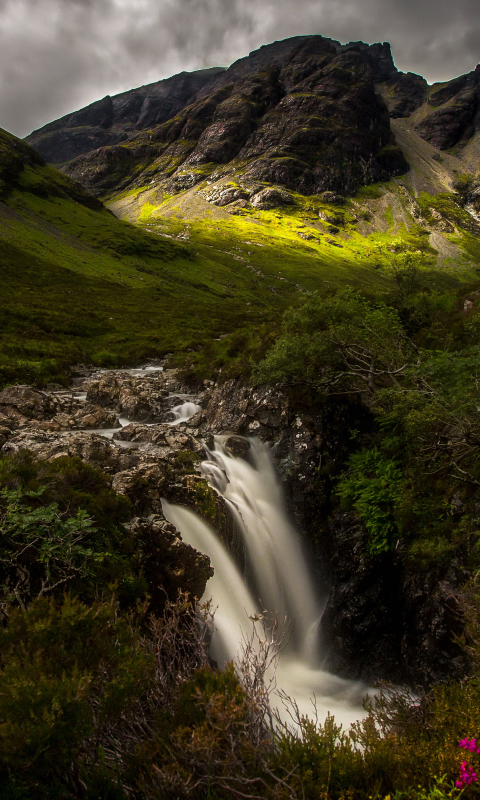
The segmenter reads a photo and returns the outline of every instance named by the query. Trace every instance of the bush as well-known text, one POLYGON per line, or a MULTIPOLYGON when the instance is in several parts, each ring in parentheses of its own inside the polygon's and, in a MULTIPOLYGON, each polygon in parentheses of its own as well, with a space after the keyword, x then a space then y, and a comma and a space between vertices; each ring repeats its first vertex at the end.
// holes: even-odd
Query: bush
POLYGON ((114 728, 143 691, 152 669, 152 663, 141 648, 138 635, 129 621, 118 617, 114 602, 95 604, 90 607, 67 595, 60 607, 45 598, 36 599, 26 611, 10 609, 8 626, 0 632, 1 671, 0 676, 0 749, 3 768, 13 770, 26 781, 50 777, 77 779, 87 764, 95 764, 100 756, 100 743, 106 732, 114 728))
POLYGON ((352 454, 347 462, 349 469, 340 479, 336 491, 347 508, 353 508, 363 522, 368 534, 370 555, 377 555, 392 549, 398 532, 394 517, 394 507, 400 496, 400 484, 402 473, 396 461, 382 457, 377 448, 352 454))

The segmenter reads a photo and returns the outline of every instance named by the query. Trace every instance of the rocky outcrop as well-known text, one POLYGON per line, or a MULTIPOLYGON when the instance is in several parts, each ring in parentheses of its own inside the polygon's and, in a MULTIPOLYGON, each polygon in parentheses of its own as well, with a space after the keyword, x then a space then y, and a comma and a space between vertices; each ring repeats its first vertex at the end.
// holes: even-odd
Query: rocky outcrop
POLYGON ((251 197, 251 203, 253 207, 266 210, 293 203, 293 197, 287 192, 278 188, 266 188, 251 197))
MULTIPOLYGON (((181 392, 183 388, 179 380, 177 370, 169 370, 165 372, 159 372, 146 376, 137 376, 121 371, 97 373, 78 384, 78 388, 86 393, 87 402, 105 408, 110 408, 127 418, 147 422, 157 422, 164 419, 166 414, 173 407, 184 403, 186 398, 171 394, 181 392)), ((202 398, 195 396, 196 401, 202 398)))
POLYGON ((135 518, 125 525, 134 539, 139 552, 139 566, 149 586, 149 609, 160 616, 167 599, 173 601, 177 598, 179 593, 186 593, 192 598, 201 598, 205 591, 208 579, 213 576, 213 569, 207 556, 199 552, 182 540, 177 530, 160 513, 144 518, 135 518))
POLYGON ((336 512, 326 524, 319 544, 330 567, 333 578, 328 601, 322 619, 322 634, 328 646, 325 666, 338 674, 373 682, 378 679, 380 664, 383 676, 396 683, 407 683, 412 686, 429 686, 448 677, 459 678, 465 674, 467 663, 461 649, 452 642, 454 634, 460 635, 462 626, 457 601, 458 588, 469 576, 456 561, 446 567, 417 572, 407 571, 398 552, 373 559, 368 558, 365 533, 354 515, 336 512))

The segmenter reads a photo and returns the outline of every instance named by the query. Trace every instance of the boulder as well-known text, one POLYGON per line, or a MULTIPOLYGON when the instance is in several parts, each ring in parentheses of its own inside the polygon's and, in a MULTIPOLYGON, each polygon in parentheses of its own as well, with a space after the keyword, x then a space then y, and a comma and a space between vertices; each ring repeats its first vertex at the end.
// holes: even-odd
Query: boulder
POLYGON ((246 439, 242 437, 238 436, 229 436, 225 443, 225 448, 229 454, 235 457, 244 457, 247 455, 251 448, 250 442, 246 439))
POLYGON ((183 541, 181 535, 173 525, 167 521, 162 512, 145 518, 135 518, 125 525, 136 541, 139 551, 140 566, 148 584, 150 610, 157 615, 161 614, 166 600, 175 601, 180 593, 186 592, 191 598, 201 598, 204 593, 208 579, 214 574, 209 557, 201 553, 183 541))
POLYGON ((267 210, 284 205, 293 204, 293 199, 290 193, 278 187, 274 188, 271 188, 266 188, 254 195, 251 199, 251 203, 254 208, 263 210, 267 210))
POLYGON ((326 203, 337 205, 343 205, 345 202, 345 198, 340 195, 335 193, 331 191, 324 191, 319 195, 321 200, 326 203))
POLYGON ((15 385, 6 388, 0 392, 0 413, 15 423, 21 423, 29 419, 46 419, 52 416, 56 412, 56 407, 48 393, 38 390, 26 385, 15 385))

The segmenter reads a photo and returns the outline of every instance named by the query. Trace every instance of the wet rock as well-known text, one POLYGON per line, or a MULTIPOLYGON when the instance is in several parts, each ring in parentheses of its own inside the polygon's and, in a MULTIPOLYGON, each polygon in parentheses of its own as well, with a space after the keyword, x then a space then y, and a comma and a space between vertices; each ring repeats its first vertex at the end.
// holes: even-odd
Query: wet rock
POLYGON ((84 461, 108 473, 112 473, 126 468, 127 464, 138 463, 140 458, 138 454, 128 452, 116 447, 111 441, 97 434, 82 432, 63 432, 45 431, 36 426, 23 428, 12 435, 2 447, 2 452, 6 454, 13 454, 24 450, 28 450, 41 460, 52 460, 59 457, 79 457, 84 461))
POLYGON ((248 387, 236 380, 230 380, 215 389, 206 400, 206 406, 203 412, 202 428, 211 433, 222 433, 229 432, 242 435, 254 434, 270 440, 280 428, 289 424, 289 407, 285 395, 281 391, 264 386, 254 388, 248 387))
POLYGON ((152 375, 144 376, 135 376, 121 371, 117 372, 102 373, 95 375, 83 382, 82 387, 87 393, 87 402, 106 408, 112 408, 127 418, 149 422, 160 422, 172 406, 171 392, 182 391, 182 387, 179 379, 177 370, 167 370, 152 375))
POLYGON ((119 428, 120 424, 116 414, 107 411, 100 406, 96 406, 86 403, 73 413, 61 412, 53 417, 50 421, 39 423, 40 428, 46 430, 56 430, 75 429, 79 430, 88 429, 108 429, 119 428))
POLYGON ((427 686, 444 679, 446 675, 460 677, 465 671, 466 661, 459 647, 454 644, 453 635, 462 631, 455 598, 455 588, 466 579, 466 573, 456 565, 431 570, 427 573, 406 573, 400 559, 392 553, 374 559, 368 558, 366 534, 353 514, 336 513, 327 526, 331 568, 335 576, 322 620, 322 632, 328 653, 327 667, 340 674, 371 681, 378 679, 380 669, 383 677, 394 682, 427 686))
POLYGON ((25 385, 14 385, 6 388, 0 392, 0 413, 4 418, 9 419, 16 424, 21 424, 29 419, 46 419, 55 413, 56 409, 48 393, 37 390, 25 385))
POLYGON ((158 461, 152 463, 140 464, 132 469, 124 470, 115 474, 111 487, 118 493, 126 496, 131 500, 135 513, 142 516, 147 516, 152 513, 163 514, 161 499, 168 494, 168 484, 169 472, 167 463, 158 461))
POLYGON ((201 598, 205 591, 207 582, 214 572, 209 558, 183 541, 181 535, 174 526, 165 519, 162 512, 145 518, 135 518, 125 525, 134 538, 139 548, 139 558, 141 569, 148 583, 150 611, 158 615, 162 613, 166 600, 175 601, 180 593, 186 592, 192 598, 201 598))
POLYGON ((81 429, 89 428, 104 429, 121 427, 116 414, 108 411, 98 406, 91 405, 87 403, 84 408, 77 412, 74 417, 76 426, 81 429))
POLYGON ((138 423, 131 423, 115 433, 115 439, 143 444, 149 444, 165 448, 166 452, 174 453, 179 450, 187 451, 204 454, 204 449, 201 443, 193 436, 189 430, 182 425, 173 426, 165 423, 146 426, 138 423))
POLYGON ((250 442, 246 439, 242 437, 236 436, 229 436, 225 443, 225 448, 229 454, 235 457, 242 457, 246 456, 251 448, 250 442))

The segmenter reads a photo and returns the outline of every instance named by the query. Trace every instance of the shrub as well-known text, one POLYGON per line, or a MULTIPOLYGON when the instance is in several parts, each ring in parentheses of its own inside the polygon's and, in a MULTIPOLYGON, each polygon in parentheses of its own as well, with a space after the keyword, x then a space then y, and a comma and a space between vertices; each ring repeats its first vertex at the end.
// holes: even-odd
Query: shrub
POLYGON ((400 496, 400 482, 402 474, 397 461, 383 458, 377 448, 352 454, 347 462, 349 469, 341 478, 336 490, 346 507, 353 508, 363 522, 369 537, 369 551, 371 555, 378 555, 392 548, 395 537, 398 533, 393 513, 394 507, 400 496))
POLYGON ((98 761, 101 738, 119 723, 121 717, 137 699, 151 672, 152 662, 141 649, 138 636, 130 621, 118 618, 114 601, 87 606, 68 595, 60 607, 45 598, 36 599, 27 610, 11 609, 8 626, 0 632, 1 669, 0 676, 0 749, 3 767, 12 769, 24 779, 31 780, 44 777, 77 778, 85 765, 98 761))

